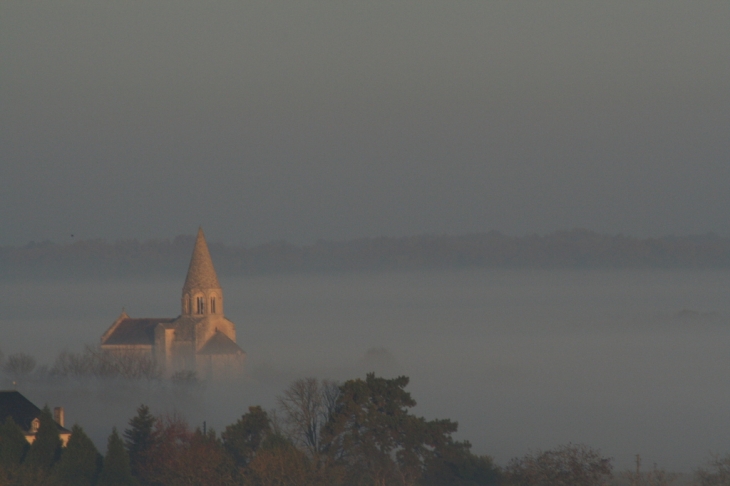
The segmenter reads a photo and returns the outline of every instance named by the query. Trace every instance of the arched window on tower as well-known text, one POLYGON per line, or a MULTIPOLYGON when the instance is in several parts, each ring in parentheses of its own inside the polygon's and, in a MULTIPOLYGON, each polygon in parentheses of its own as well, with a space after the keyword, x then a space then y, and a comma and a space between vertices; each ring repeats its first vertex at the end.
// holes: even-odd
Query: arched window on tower
POLYGON ((212 296, 210 300, 210 312, 214 314, 216 313, 216 297, 214 296, 212 296))
POLYGON ((204 297, 200 296, 198 297, 197 298, 197 314, 203 314, 204 312, 204 307, 205 301, 204 297))

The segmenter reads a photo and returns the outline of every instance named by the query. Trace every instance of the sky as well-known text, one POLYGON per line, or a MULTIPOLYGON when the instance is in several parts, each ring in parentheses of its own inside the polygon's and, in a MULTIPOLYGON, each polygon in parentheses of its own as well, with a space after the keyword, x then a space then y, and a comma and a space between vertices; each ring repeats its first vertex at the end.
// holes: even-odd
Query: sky
POLYGON ((0 3, 0 246, 47 240, 64 243, 80 238, 145 239, 191 234, 202 224, 210 240, 248 244, 284 239, 298 244, 324 239, 497 231, 517 235, 578 227, 642 237, 713 232, 730 236, 730 61, 730 2, 658 1, 606 2, 348 1, 94 1, 57 0, 0 3))

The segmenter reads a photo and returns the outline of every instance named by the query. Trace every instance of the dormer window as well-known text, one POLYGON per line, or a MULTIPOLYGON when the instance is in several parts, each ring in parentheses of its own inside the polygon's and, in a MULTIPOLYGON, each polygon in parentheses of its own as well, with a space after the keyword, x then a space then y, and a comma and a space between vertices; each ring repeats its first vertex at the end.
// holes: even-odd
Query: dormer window
POLYGON ((30 433, 36 433, 38 430, 40 424, 40 420, 37 418, 36 418, 32 420, 30 429, 30 433))
POLYGON ((212 296, 210 300, 210 312, 214 314, 216 313, 216 297, 214 296, 212 296))
POLYGON ((205 301, 204 297, 200 296, 198 297, 197 298, 197 314, 204 314, 204 307, 205 301))

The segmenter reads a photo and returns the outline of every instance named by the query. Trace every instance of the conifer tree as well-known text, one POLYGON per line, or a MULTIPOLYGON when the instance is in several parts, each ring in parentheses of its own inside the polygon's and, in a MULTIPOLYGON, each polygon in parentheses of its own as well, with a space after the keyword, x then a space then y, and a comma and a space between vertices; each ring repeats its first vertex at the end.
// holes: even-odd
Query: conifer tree
POLYGON ((91 486, 94 482, 98 473, 100 464, 100 455, 92 441, 85 433, 80 425, 74 425, 71 431, 71 435, 65 448, 62 452, 61 458, 54 468, 54 475, 58 485, 63 486, 91 486))
POLYGON ((11 417, 8 417, 5 422, 0 428, 0 467, 7 471, 16 468, 21 462, 29 447, 29 445, 20 427, 15 423, 11 417))
POLYGON ((46 405, 43 409, 39 418, 39 426, 33 443, 28 451, 24 462, 28 467, 39 469, 45 471, 49 471, 60 455, 62 443, 59 436, 58 427, 52 416, 50 409, 46 405))
POLYGON ((8 417, 4 424, 0 425, 0 484, 12 484, 16 482, 17 475, 21 468, 21 462, 29 447, 21 428, 15 423, 11 417, 8 417))
POLYGON ((103 466, 96 486, 132 486, 136 484, 133 478, 130 465, 130 458, 118 433, 116 427, 114 427, 111 434, 108 439, 107 451, 103 461, 103 466))
POLYGON ((136 477, 140 477, 144 476, 148 468, 148 458, 151 451, 157 441, 157 437, 154 428, 156 420, 155 416, 150 413, 149 408, 145 405, 141 405, 137 410, 137 415, 129 421, 129 428, 124 433, 125 443, 129 456, 132 473, 136 477))
POLYGON ((248 413, 245 414, 234 424, 227 426, 222 435, 222 440, 225 448, 234 459, 237 465, 244 467, 252 460, 262 443, 272 432, 270 421, 267 413, 259 406, 251 406, 248 413))

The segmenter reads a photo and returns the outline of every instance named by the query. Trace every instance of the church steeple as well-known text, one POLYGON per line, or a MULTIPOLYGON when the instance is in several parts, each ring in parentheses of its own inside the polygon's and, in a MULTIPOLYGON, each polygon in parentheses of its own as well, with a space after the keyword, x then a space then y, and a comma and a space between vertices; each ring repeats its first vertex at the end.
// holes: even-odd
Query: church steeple
POLYGON ((182 294, 182 314, 187 315, 223 314, 223 303, 222 290, 217 277, 202 228, 199 228, 182 294))

